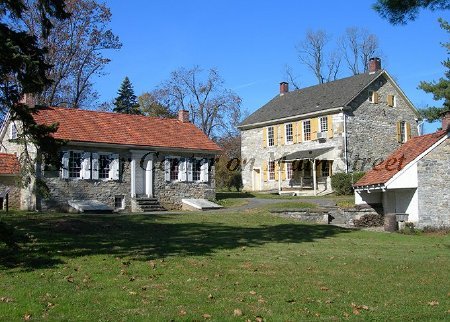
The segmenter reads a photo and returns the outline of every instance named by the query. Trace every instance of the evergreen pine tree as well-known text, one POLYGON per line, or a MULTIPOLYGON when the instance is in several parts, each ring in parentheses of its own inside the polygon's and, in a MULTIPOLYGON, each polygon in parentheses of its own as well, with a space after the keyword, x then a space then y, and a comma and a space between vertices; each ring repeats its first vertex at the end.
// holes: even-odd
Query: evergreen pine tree
POLYGON ((125 77, 118 92, 118 96, 114 102, 115 108, 112 110, 117 113, 132 114, 142 114, 132 85, 128 77, 125 77))

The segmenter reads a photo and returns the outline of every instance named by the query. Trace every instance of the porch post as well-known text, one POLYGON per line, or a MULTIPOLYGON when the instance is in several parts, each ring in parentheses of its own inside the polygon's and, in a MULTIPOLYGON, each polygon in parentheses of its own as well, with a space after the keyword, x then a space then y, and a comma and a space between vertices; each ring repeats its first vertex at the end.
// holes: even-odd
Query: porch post
POLYGON ((280 194, 281 190, 282 179, 281 176, 281 161, 282 160, 278 161, 278 194, 280 194))
POLYGON ((135 181, 136 173, 136 161, 133 155, 130 163, 131 173, 131 197, 134 198, 136 197, 135 181))
POLYGON ((317 180, 316 165, 315 167, 316 163, 316 160, 314 159, 310 162, 312 162, 313 172, 313 180, 314 194, 316 197, 317 193, 317 180))
POLYGON ((146 168, 145 176, 146 186, 145 188, 147 197, 153 197, 153 154, 151 154, 150 157, 151 158, 147 161, 146 168))

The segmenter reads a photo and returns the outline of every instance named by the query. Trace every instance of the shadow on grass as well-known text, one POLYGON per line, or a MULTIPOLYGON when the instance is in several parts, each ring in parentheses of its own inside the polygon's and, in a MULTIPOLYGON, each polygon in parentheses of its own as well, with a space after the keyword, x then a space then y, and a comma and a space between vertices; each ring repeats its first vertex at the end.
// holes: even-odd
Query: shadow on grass
POLYGON ((218 250, 260 246, 266 243, 298 243, 311 242, 350 231, 343 228, 325 225, 307 225, 299 223, 271 225, 254 227, 242 227, 216 223, 186 223, 178 222, 176 215, 126 216, 96 216, 38 217, 14 218, 11 224, 29 237, 30 241, 17 250, 13 250, 0 247, 0 268, 11 268, 15 267, 27 270, 42 268, 48 268, 63 263, 65 259, 93 255, 109 255, 117 257, 131 257, 136 260, 147 260, 164 258, 169 256, 210 255, 218 250))
POLYGON ((235 198, 255 198, 255 195, 248 192, 233 192, 229 191, 231 192, 216 192, 216 200, 230 199, 235 198))

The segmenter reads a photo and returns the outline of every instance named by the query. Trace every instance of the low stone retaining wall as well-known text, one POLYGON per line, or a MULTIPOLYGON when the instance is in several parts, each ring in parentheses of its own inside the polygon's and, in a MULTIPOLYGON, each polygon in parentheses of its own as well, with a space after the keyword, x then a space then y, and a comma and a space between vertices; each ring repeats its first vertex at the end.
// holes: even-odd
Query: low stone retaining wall
POLYGON ((327 207, 311 209, 307 208, 303 209, 291 209, 275 210, 270 212, 277 215, 302 221, 323 224, 334 224, 343 225, 351 227, 355 227, 355 221, 360 219, 366 215, 374 215, 383 216, 382 212, 378 209, 369 206, 367 207, 341 208, 337 207, 327 207))

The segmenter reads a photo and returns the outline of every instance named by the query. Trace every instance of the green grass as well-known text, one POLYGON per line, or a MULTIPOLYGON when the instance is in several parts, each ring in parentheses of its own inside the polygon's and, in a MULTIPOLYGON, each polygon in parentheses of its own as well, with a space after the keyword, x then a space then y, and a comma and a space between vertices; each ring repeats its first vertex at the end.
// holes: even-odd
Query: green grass
POLYGON ((206 319, 214 321, 255 321, 258 316, 268 321, 338 320, 444 320, 449 318, 449 294, 450 241, 448 235, 403 235, 351 230, 325 225, 310 225, 271 215, 264 211, 238 213, 188 213, 180 215, 57 215, 42 214, 4 215, 0 218, 29 239, 19 250, 10 250, 0 243, 0 321, 20 321, 30 314, 32 320, 70 321, 171 321, 202 321, 206 319))
POLYGON ((317 205, 313 203, 304 202, 298 201, 300 202, 292 201, 288 201, 284 202, 279 202, 271 204, 264 206, 264 209, 271 210, 282 210, 287 209, 285 210, 302 209, 314 209, 318 207, 317 205))

